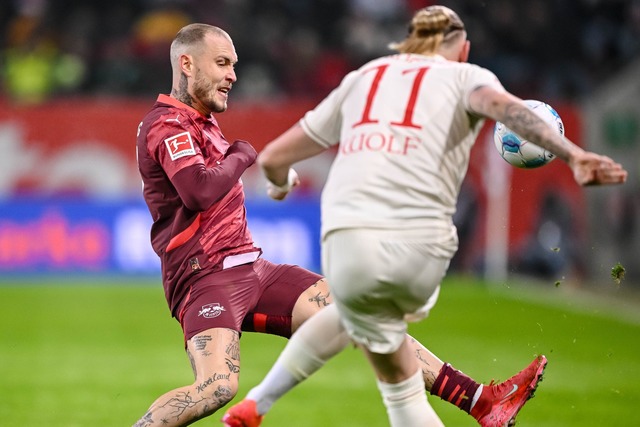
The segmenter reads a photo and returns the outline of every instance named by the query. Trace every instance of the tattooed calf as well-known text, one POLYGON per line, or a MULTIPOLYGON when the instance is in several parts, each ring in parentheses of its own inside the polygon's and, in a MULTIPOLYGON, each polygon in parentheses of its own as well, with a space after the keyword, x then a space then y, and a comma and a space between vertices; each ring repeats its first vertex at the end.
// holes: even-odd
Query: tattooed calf
POLYGON ((168 400, 162 407, 169 407, 173 409, 172 414, 177 420, 187 409, 195 407, 200 401, 205 400, 202 398, 198 400, 194 401, 189 392, 178 392, 175 397, 168 400))
POLYGON ((152 425, 154 421, 152 417, 152 415, 153 415, 151 411, 149 411, 138 421, 135 423, 133 427, 144 427, 152 425))

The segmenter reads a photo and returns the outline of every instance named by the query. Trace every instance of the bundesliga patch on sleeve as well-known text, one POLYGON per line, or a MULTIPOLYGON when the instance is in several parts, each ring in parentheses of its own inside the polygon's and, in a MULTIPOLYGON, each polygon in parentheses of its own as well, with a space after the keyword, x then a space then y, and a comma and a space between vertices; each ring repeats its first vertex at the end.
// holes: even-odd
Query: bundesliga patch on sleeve
POLYGON ((174 160, 187 156, 195 155, 196 153, 191 136, 189 132, 183 132, 172 137, 165 139, 165 143, 169 152, 171 159, 174 160))

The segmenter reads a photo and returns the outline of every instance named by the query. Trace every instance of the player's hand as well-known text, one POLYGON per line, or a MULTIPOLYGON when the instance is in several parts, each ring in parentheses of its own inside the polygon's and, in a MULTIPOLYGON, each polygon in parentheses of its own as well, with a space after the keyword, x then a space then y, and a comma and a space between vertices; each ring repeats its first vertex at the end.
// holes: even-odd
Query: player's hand
POLYGON ((251 144, 246 141, 242 140, 236 140, 228 147, 225 158, 231 155, 243 156, 246 162, 247 167, 253 164, 257 157, 257 153, 251 144))
POLYGON ((624 183, 627 178, 627 171, 618 163, 614 162, 611 158, 593 153, 589 152, 582 152, 575 156, 570 163, 574 177, 577 183, 583 186, 617 184, 624 183))
POLYGON ((288 177, 287 181, 284 185, 278 186, 267 179, 267 193, 272 199, 277 200, 283 200, 292 189, 294 187, 300 184, 300 180, 296 172, 293 168, 289 168, 288 177))

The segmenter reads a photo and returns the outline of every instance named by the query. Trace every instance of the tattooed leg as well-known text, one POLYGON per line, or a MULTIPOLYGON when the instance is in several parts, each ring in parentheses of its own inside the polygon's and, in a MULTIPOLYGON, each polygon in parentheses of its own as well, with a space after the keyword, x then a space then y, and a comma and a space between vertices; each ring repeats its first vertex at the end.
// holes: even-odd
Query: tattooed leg
POLYGON ((169 426, 184 426, 209 415, 227 404, 237 394, 240 365, 239 338, 238 332, 227 329, 210 329, 193 337, 187 344, 187 351, 196 380, 193 384, 176 389, 164 394, 153 403, 147 412, 133 427, 169 426))
POLYGON ((414 356, 418 359, 418 363, 422 371, 426 390, 430 391, 444 363, 436 356, 415 339, 409 335, 407 335, 408 343, 413 352, 414 356))
POLYGON ((332 300, 328 284, 325 279, 321 279, 302 293, 297 300, 292 313, 292 332, 295 332, 300 325, 323 308, 332 303, 332 300))

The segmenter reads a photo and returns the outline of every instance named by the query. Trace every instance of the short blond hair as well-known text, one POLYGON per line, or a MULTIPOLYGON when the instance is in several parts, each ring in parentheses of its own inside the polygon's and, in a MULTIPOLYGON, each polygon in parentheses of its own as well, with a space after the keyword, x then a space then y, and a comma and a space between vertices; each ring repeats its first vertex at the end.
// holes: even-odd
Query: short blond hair
POLYGON ((414 14, 409 27, 409 33, 406 39, 398 43, 391 43, 388 47, 401 53, 432 54, 436 52, 442 43, 446 43, 457 38, 461 34, 465 32, 465 28, 464 24, 456 12, 444 6, 435 5, 421 9, 414 14))
POLYGON ((171 45, 170 52, 170 57, 172 65, 177 66, 178 58, 183 54, 194 49, 197 49, 203 42, 206 36, 210 34, 227 38, 230 40, 230 36, 225 31, 218 27, 206 24, 198 23, 194 23, 186 26, 179 30, 174 39, 171 45))

